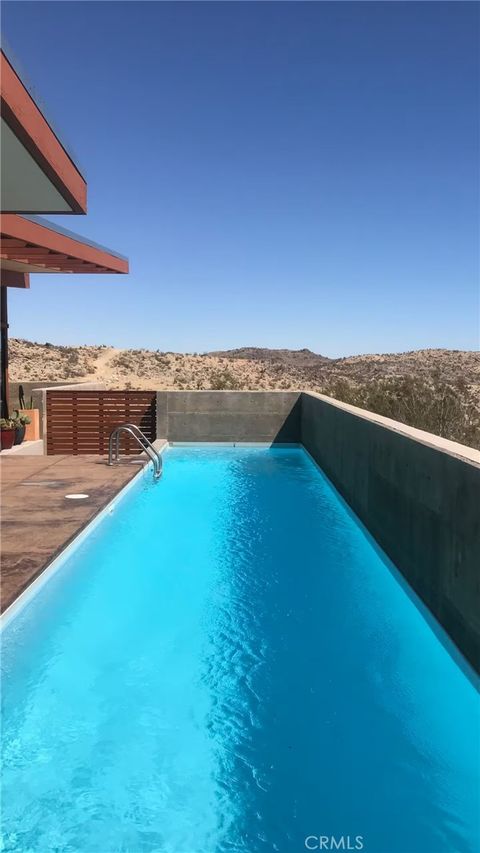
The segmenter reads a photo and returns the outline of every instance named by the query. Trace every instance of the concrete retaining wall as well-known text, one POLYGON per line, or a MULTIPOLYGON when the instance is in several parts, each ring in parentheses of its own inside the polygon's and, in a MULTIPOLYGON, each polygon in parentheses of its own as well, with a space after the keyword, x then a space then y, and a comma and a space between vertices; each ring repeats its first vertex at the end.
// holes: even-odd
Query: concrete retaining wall
POLYGON ((23 386, 25 399, 28 405, 31 396, 33 392, 37 392, 37 400, 38 394, 42 389, 57 389, 64 388, 67 383, 69 388, 74 386, 74 384, 79 385, 83 383, 80 378, 77 383, 75 380, 47 381, 39 381, 35 382, 29 381, 15 382, 9 381, 9 407, 11 411, 19 407, 19 397, 18 392, 20 386, 23 386))
POLYGON ((174 442, 267 442, 296 443, 300 441, 300 407, 301 393, 295 392, 178 391, 159 391, 157 395, 157 437, 174 442))
POLYGON ((480 671, 480 454, 476 451, 319 395, 303 392, 301 404, 301 441, 378 542, 476 669, 480 671))

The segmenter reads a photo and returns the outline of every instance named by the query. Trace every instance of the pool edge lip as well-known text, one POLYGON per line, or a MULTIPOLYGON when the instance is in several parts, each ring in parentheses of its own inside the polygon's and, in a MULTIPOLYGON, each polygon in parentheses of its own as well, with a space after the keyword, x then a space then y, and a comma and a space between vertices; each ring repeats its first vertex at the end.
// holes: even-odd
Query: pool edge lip
POLYGON ((211 448, 215 447, 226 448, 233 448, 237 447, 244 448, 250 447, 252 448, 265 449, 300 448, 304 446, 299 442, 285 442, 265 441, 200 441, 169 441, 169 446, 173 448, 178 447, 182 447, 186 448, 190 447, 200 448, 204 447, 211 448))
MULTIPOLYGON (((111 514, 117 505, 133 487, 145 474, 153 469, 153 463, 149 461, 144 465, 138 471, 111 499, 74 537, 51 561, 47 563, 37 576, 3 612, 0 616, 0 638, 8 626, 24 609, 53 575, 59 571, 65 562, 91 534, 103 520, 105 516, 111 514)), ((170 445, 167 441, 159 450, 161 455, 168 450, 170 445)))

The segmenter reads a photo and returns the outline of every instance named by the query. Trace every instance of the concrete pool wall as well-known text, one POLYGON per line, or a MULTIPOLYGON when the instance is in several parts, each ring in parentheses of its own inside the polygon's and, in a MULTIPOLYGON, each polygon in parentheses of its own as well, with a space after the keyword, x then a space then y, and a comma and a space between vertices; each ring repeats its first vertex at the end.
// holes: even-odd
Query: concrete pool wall
POLYGON ((301 392, 264 391, 157 391, 157 437, 166 438, 172 442, 269 442, 296 443, 300 442, 301 422, 301 392))
POLYGON ((172 442, 254 442, 301 443, 309 452, 466 657, 479 672, 480 665, 480 452, 312 392, 162 391, 157 393, 157 435, 172 442))
POLYGON ((301 441, 384 550, 470 662, 480 671, 480 455, 477 451, 316 394, 303 393, 301 404, 301 441))

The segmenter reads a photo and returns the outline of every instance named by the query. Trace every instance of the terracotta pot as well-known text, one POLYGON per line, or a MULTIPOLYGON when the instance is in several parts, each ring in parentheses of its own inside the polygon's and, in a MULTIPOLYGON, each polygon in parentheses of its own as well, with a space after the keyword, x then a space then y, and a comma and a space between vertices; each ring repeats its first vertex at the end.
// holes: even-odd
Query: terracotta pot
POLYGON ((15 434, 14 445, 20 445, 23 441, 25 436, 26 426, 27 425, 22 425, 24 426, 17 427, 15 430, 15 434))
POLYGON ((31 423, 26 425, 25 436, 25 441, 34 441, 40 439, 40 426, 39 409, 19 409, 19 414, 24 415, 30 418, 31 423))
POLYGON ((14 443, 15 435, 15 429, 4 429, 0 430, 1 450, 6 450, 12 448, 14 443))

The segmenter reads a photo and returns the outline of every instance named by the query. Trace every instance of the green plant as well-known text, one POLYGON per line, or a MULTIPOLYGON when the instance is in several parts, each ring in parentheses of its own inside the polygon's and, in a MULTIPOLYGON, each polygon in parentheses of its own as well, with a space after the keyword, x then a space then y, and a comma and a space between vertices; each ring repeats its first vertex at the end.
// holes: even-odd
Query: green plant
POLYGON ((28 416, 20 414, 19 410, 15 410, 13 413, 12 419, 16 422, 18 426, 24 426, 31 423, 31 419, 28 416))
POLYGON ((413 376, 391 377, 367 383, 355 384, 343 379, 336 380, 324 388, 324 393, 344 402, 352 404, 434 434, 475 447, 480 447, 480 415, 475 398, 475 391, 462 381, 452 384, 441 381, 436 374, 428 380, 413 376))
POLYGON ((3 431, 10 430, 15 428, 15 423, 13 419, 9 418, 1 418, 0 421, 0 430, 3 431))
POLYGON ((20 384, 18 390, 20 409, 27 409, 25 408, 34 409, 33 402, 33 396, 30 396, 30 400, 29 404, 26 404, 25 399, 24 393, 24 389, 22 384, 20 384))
POLYGON ((209 382, 211 390, 237 390, 242 388, 242 384, 238 378, 234 374, 234 373, 227 368, 220 370, 212 370, 210 373, 209 382))

